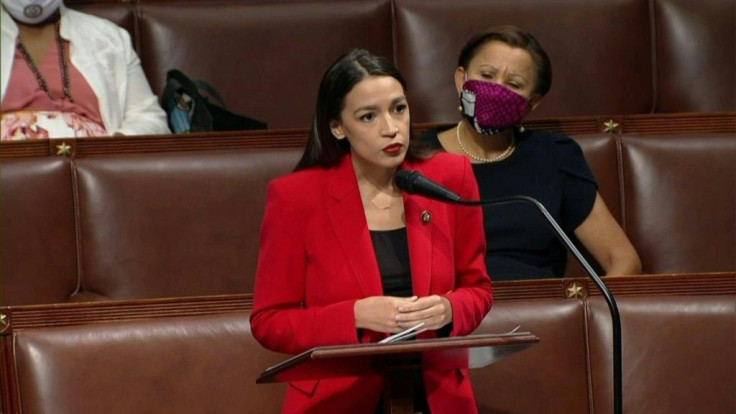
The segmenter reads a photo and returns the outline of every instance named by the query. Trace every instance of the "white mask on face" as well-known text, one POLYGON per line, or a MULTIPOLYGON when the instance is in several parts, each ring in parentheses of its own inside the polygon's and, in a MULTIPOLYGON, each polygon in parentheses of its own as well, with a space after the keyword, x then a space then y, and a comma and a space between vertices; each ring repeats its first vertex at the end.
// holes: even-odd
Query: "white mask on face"
POLYGON ((2 0, 2 4, 11 16, 17 21, 31 25, 40 23, 46 20, 55 13, 63 2, 63 0, 2 0))

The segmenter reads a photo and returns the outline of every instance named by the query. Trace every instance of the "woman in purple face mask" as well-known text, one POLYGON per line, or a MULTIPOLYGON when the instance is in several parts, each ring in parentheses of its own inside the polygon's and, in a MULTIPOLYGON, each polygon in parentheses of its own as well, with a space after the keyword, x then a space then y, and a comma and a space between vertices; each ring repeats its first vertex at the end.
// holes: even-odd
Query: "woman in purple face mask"
MULTIPOLYGON (((570 237, 576 237, 596 260, 606 275, 638 274, 642 269, 637 252, 609 211, 597 190, 597 184, 578 144, 567 136, 541 131, 525 130, 518 125, 523 118, 537 107, 550 88, 552 75, 549 57, 534 37, 514 26, 498 26, 471 38, 461 51, 454 77, 462 120, 454 127, 440 131, 428 131, 419 138, 436 149, 463 155, 471 160, 482 199, 521 195, 532 197, 540 201, 570 237)), ((567 255, 566 250, 533 206, 520 204, 484 208, 484 222, 487 241, 486 266, 494 281, 558 277, 564 276, 567 255)))
POLYGON ((2 32, 0 54, 0 93, 1 111, 0 140, 15 140, 82 137, 114 135, 136 135, 169 133, 166 115, 159 105, 157 96, 153 94, 132 45, 128 32, 109 21, 84 13, 65 8, 62 0, 2 0, 0 11, 2 32))

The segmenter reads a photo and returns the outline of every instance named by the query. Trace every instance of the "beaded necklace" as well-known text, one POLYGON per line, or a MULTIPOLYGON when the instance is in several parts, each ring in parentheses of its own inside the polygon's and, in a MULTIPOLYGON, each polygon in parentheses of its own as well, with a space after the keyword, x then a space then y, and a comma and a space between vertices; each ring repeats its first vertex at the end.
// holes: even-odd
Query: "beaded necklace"
MULTIPOLYGON (((73 104, 75 102, 70 93, 70 86, 69 73, 66 56, 66 52, 60 33, 60 22, 54 23, 56 39, 58 49, 59 59, 61 70, 63 94, 64 99, 66 99, 73 104)), ((27 50, 19 38, 18 48, 35 77, 40 88, 51 98, 51 96, 46 81, 27 50)))

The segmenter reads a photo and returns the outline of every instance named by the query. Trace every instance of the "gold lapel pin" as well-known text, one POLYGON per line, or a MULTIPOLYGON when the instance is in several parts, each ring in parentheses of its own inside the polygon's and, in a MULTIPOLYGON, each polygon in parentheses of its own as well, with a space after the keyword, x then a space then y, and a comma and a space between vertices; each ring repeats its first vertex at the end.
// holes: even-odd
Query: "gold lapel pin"
POLYGON ((431 220, 431 215, 429 211, 426 210, 421 213, 421 220, 424 224, 428 224, 431 220))

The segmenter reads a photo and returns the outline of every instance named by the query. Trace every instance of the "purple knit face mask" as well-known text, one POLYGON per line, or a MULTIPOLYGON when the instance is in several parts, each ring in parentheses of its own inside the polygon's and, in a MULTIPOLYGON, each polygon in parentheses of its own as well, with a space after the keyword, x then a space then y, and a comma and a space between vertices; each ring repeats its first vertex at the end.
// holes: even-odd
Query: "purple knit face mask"
POLYGON ((464 82, 460 97, 463 115, 479 133, 487 135, 497 134, 502 131, 517 124, 528 113, 529 99, 497 83, 471 79, 464 82))

